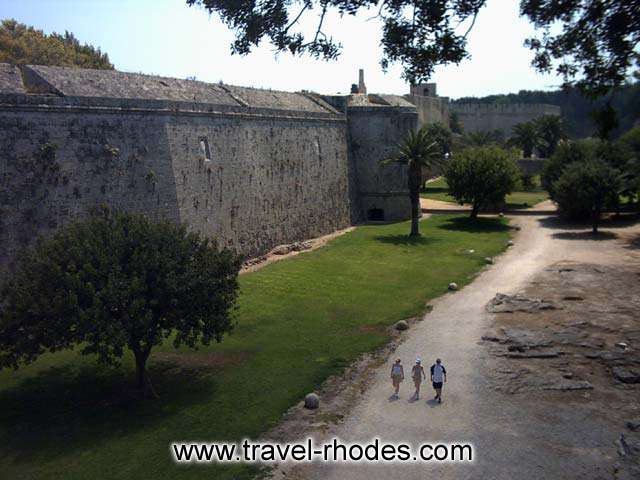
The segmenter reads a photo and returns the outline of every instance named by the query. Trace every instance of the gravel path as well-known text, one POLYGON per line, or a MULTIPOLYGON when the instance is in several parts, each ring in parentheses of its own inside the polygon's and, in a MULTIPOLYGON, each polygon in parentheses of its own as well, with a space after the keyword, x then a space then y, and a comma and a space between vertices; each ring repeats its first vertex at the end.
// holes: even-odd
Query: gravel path
MULTIPOLYGON (((403 383, 399 400, 390 400, 389 364, 379 368, 369 389, 335 432, 341 440, 366 442, 377 436, 387 442, 401 442, 416 445, 427 442, 472 442, 475 448, 475 461, 471 464, 439 464, 409 463, 392 465, 342 464, 315 464, 301 472, 304 478, 351 480, 440 478, 449 479, 578 478, 591 479, 612 477, 611 467, 616 455, 615 442, 620 432, 619 425, 609 425, 604 417, 588 416, 584 410, 563 404, 561 399, 554 404, 512 397, 494 391, 483 374, 490 359, 485 347, 479 342, 481 336, 492 323, 492 316, 485 311, 485 305, 497 292, 514 293, 525 286, 528 280, 546 266, 560 260, 586 261, 613 264, 628 263, 637 252, 624 248, 614 238, 597 241, 568 232, 554 225, 554 220, 535 217, 512 218, 512 225, 521 226, 513 246, 470 285, 435 301, 433 311, 414 326, 408 339, 399 346, 394 356, 402 359, 406 372, 410 370, 416 355, 422 357, 426 371, 436 357, 441 357, 449 374, 449 381, 445 385, 442 404, 434 404, 429 382, 423 383, 423 398, 416 402, 409 401, 414 389, 409 378, 403 383)), ((637 226, 615 230, 640 232, 637 226)))

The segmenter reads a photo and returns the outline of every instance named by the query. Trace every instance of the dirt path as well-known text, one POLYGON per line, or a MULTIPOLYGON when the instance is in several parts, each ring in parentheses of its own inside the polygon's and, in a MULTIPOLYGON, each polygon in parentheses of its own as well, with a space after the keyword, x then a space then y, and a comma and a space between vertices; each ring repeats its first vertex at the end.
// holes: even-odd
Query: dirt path
MULTIPOLYGON (((547 404, 529 399, 514 401, 513 397, 495 391, 484 373, 491 359, 480 338, 493 323, 493 318, 484 308, 497 292, 514 293, 523 288, 534 275, 555 261, 568 260, 615 265, 638 261, 638 251, 623 248, 615 238, 598 241, 572 234, 554 226, 552 220, 535 217, 512 218, 512 224, 522 227, 515 239, 515 245, 471 284, 458 292, 446 295, 433 303, 434 310, 412 327, 411 334, 397 349, 394 357, 402 358, 406 369, 410 370, 416 355, 422 357, 427 369, 437 355, 442 358, 449 374, 441 406, 432 402, 432 391, 427 381, 422 399, 412 403, 409 399, 413 391, 410 379, 404 382, 399 400, 390 400, 389 364, 376 370, 374 380, 358 404, 329 435, 335 435, 344 441, 368 441, 377 436, 388 442, 401 442, 416 445, 427 442, 470 442, 474 444, 476 461, 472 464, 431 464, 409 463, 390 466, 358 464, 319 464, 289 472, 285 478, 340 479, 413 479, 436 478, 448 479, 579 478, 612 478, 611 466, 616 456, 615 440, 619 437, 619 425, 611 426, 603 417, 587 416, 584 410, 557 401, 552 408, 547 404)), ((638 226, 616 229, 616 232, 640 232, 638 226)))

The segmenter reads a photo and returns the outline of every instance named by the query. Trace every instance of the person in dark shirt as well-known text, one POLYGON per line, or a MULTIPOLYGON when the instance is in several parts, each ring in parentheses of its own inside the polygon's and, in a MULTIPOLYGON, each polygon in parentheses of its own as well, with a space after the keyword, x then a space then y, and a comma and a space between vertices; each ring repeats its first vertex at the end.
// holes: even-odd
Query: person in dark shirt
POLYGON ((445 383, 447 377, 446 370, 440 359, 438 357, 435 364, 431 366, 430 370, 431 376, 432 385, 436 392, 436 395, 434 399, 441 403, 442 403, 442 391, 443 383, 445 383))

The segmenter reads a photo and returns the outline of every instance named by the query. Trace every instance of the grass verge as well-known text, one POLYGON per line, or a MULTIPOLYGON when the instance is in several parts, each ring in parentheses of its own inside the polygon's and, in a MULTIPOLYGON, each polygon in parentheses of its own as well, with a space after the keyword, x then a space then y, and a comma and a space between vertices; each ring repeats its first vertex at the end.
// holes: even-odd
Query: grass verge
POLYGON ((483 218, 473 221, 465 217, 435 216, 420 223, 424 235, 416 240, 408 239, 409 223, 361 227, 330 242, 326 247, 275 263, 242 277, 236 330, 221 343, 200 349, 175 351, 169 343, 156 349, 149 368, 160 400, 140 401, 129 394, 134 370, 131 356, 126 356, 119 368, 107 368, 73 351, 44 354, 37 362, 20 370, 0 372, 0 470, 4 478, 99 479, 125 478, 182 479, 199 478, 234 479, 251 478, 257 471, 250 466, 175 466, 170 459, 169 444, 173 441, 239 440, 244 437, 255 437, 278 422, 283 412, 326 379, 364 353, 384 344, 389 339, 382 327, 423 312, 427 301, 446 292, 449 281, 464 286, 483 265, 483 258, 501 253, 510 234, 503 220, 483 218))
MULTIPOLYGON (((512 209, 529 208, 549 198, 547 192, 543 190, 539 183, 539 177, 534 178, 535 183, 533 188, 529 191, 518 191, 506 196, 506 201, 505 208, 512 209)), ((421 193, 421 197, 441 201, 456 203, 456 200, 449 193, 448 186, 444 177, 432 182, 428 183, 426 187, 421 193)))

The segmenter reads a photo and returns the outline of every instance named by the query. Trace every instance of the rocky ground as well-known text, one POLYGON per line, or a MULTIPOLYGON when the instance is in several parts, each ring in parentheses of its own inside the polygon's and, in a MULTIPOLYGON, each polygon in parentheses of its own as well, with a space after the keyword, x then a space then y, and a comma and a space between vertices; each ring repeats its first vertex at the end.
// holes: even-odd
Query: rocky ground
POLYGON ((496 314, 495 326, 481 338, 495 359, 490 377, 496 390, 515 396, 563 392, 563 396, 549 397, 552 401, 575 403, 576 407, 588 409, 589 414, 602 417, 620 430, 618 459, 613 466, 618 478, 640 478, 640 264, 631 263, 627 266, 569 262, 565 261, 549 266, 536 276, 524 290, 515 295, 498 294, 487 306, 488 311, 496 314))

